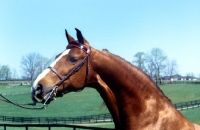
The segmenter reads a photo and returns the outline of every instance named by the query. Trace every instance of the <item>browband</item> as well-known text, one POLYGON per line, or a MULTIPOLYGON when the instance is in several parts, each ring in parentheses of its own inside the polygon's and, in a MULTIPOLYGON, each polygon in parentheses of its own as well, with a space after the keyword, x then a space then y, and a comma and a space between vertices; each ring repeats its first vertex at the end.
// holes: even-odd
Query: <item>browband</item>
POLYGON ((92 49, 89 49, 85 46, 82 44, 78 42, 73 41, 75 42, 70 42, 67 47, 67 49, 73 48, 74 47, 78 48, 82 50, 87 54, 90 54, 91 50, 92 49))

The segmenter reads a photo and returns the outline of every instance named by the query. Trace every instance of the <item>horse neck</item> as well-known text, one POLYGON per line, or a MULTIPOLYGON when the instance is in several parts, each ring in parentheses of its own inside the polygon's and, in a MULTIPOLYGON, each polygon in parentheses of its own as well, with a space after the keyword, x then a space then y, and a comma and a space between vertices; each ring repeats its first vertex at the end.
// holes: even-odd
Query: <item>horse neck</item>
POLYGON ((122 118, 125 122, 131 118, 135 118, 139 116, 141 113, 150 112, 153 107, 160 107, 157 109, 163 109, 167 104, 167 107, 173 107, 170 101, 165 97, 163 93, 147 75, 123 59, 108 52, 96 51, 93 52, 92 56, 93 61, 92 65, 100 80, 105 85, 101 85, 97 89, 104 100, 106 102, 107 106, 111 113, 116 119, 119 123, 122 118), (158 101, 160 105, 155 105, 158 101), (147 110, 147 105, 148 107, 149 110, 147 110))
POLYGON ((169 99, 165 97, 163 93, 151 79, 146 74, 130 63, 119 57, 108 52, 96 51, 97 53, 94 58, 93 56, 94 66, 93 64, 96 73, 100 76, 103 81, 107 84, 114 94, 116 94, 122 97, 130 96, 131 98, 134 94, 134 98, 140 97, 141 98, 145 98, 143 97, 149 98, 156 95, 168 100, 169 99))

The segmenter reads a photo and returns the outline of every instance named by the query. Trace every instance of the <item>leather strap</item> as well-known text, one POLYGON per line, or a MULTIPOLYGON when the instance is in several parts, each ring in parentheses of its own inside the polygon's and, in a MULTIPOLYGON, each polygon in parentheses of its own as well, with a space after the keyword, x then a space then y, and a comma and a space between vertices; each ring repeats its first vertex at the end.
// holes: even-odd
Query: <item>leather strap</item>
POLYGON ((53 67, 49 66, 48 68, 52 71, 58 76, 61 81, 63 78, 53 67))

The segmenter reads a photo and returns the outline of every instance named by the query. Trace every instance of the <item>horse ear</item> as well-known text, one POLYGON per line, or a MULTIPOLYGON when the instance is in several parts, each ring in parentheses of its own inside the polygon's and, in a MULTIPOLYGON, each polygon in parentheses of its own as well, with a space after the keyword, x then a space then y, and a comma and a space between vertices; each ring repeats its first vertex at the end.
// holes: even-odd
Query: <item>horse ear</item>
POLYGON ((77 38, 79 42, 80 43, 84 44, 84 37, 82 35, 81 31, 76 28, 75 29, 77 32, 77 38))
POLYGON ((66 29, 65 30, 66 37, 68 41, 68 43, 69 43, 73 41, 75 41, 75 39, 69 35, 66 29))

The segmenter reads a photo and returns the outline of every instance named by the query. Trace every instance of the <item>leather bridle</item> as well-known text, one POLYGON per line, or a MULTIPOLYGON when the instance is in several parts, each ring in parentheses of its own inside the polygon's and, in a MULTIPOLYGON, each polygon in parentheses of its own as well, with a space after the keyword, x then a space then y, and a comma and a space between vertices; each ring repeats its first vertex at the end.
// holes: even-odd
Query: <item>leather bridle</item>
MULTIPOLYGON (((91 47, 88 48, 82 44, 77 42, 70 42, 67 47, 67 49, 70 49, 75 47, 80 49, 83 50, 86 54, 86 55, 80 63, 73 69, 64 77, 62 76, 52 67, 50 66, 51 67, 47 67, 52 71, 59 77, 60 81, 57 83, 55 85, 48 95, 48 96, 43 105, 44 106, 38 107, 28 107, 24 105, 19 104, 11 101, 5 97, 1 94, 0 95, 0 96, 5 99, 0 99, 2 101, 10 103, 19 107, 27 109, 38 110, 45 109, 47 105, 47 102, 51 99, 53 94, 56 92, 58 87, 62 84, 68 79, 82 67, 86 61, 87 59, 87 62, 86 75, 84 87, 86 85, 87 81, 90 68, 88 61, 88 58, 91 53, 91 47)), ((37 103, 33 102, 35 103, 33 103, 29 105, 34 105, 37 103)), ((33 88, 32 88, 33 90, 35 89, 33 88)))
MULTIPOLYGON (((82 50, 86 53, 86 55, 80 63, 73 69, 64 77, 60 74, 57 70, 50 66, 48 68, 53 72, 59 77, 60 81, 54 85, 54 87, 49 94, 47 99, 45 100, 44 104, 45 106, 48 101, 52 96, 52 94, 56 92, 58 87, 61 85, 75 73, 80 70, 80 69, 84 64, 86 61, 87 59, 87 62, 86 75, 84 87, 86 85, 87 81, 90 68, 88 61, 88 57, 90 56, 91 52, 91 47, 88 48, 81 43, 77 42, 73 41, 75 42, 70 42, 67 47, 67 49, 76 48, 78 48, 82 50)), ((64 90, 64 87, 63 88, 64 90)))

